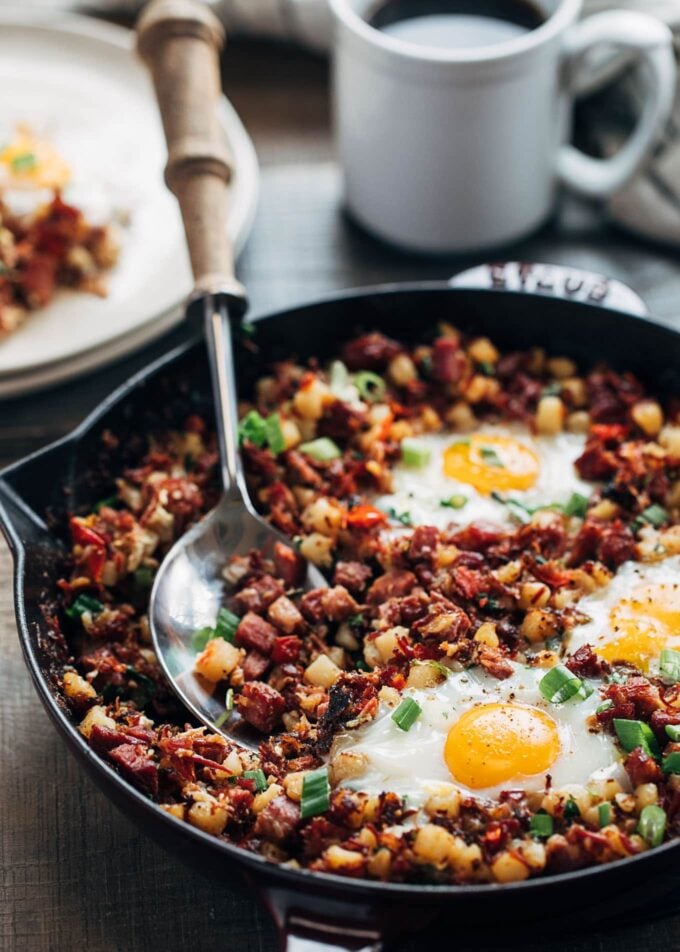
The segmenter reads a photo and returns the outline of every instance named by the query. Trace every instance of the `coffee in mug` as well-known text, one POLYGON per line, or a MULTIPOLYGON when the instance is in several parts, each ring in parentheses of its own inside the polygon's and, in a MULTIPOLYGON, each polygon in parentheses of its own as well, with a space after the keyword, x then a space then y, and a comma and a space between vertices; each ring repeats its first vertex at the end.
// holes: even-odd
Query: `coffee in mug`
POLYGON ((545 20, 544 14, 529 0, 385 0, 367 18, 370 25, 397 39, 423 46, 454 49, 473 48, 501 43, 538 28, 545 20))

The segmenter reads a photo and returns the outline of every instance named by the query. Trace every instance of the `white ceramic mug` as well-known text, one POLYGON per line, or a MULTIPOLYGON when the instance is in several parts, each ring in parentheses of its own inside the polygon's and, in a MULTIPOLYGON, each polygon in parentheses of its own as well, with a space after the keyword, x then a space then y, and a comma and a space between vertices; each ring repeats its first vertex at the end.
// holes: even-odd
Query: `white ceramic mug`
POLYGON ((538 28, 497 45, 460 49, 431 48, 407 42, 371 27, 364 18, 375 8, 375 0, 328 0, 335 19, 334 88, 335 121, 348 209, 358 222, 383 239, 415 251, 440 253, 489 249, 528 234, 550 216, 559 182, 587 196, 606 197, 619 189, 635 174, 660 136, 671 113, 675 91, 676 69, 670 29, 653 17, 629 11, 602 12, 579 22, 582 0, 534 0, 546 19, 538 28), (638 125, 627 143, 611 158, 594 160, 569 144, 573 93, 587 78, 589 53, 602 53, 608 50, 634 51, 647 67, 647 96, 638 125))

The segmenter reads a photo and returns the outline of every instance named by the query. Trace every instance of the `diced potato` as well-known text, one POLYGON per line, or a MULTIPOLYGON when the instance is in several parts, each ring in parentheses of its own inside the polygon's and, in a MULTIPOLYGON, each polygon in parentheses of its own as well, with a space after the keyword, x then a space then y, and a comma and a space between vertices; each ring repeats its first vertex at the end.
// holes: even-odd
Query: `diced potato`
POLYGON ((340 676, 341 670, 327 655, 321 654, 305 669, 304 678, 309 684, 327 689, 331 687, 337 680, 340 676))
POLYGON ((227 810, 215 801, 202 800, 193 803, 187 813, 187 818, 190 824, 212 835, 220 835, 225 829, 228 817, 227 810))
POLYGON ((548 586, 539 582, 527 582, 520 585, 519 596, 519 604, 521 608, 525 609, 546 607, 550 598, 551 592, 548 586))
POLYGON ((636 425, 650 438, 656 437, 662 429, 664 421, 662 408, 657 401, 649 399, 644 399, 634 404, 631 410, 631 416, 636 425))
POLYGON ((367 865, 367 870, 372 878, 385 881, 389 878, 392 861, 392 855, 389 849, 383 847, 369 857, 367 865))
POLYGON ((313 532, 303 538, 300 544, 300 554, 310 562, 319 567, 330 567, 332 563, 333 539, 318 532, 313 532))
POLYGON ((115 731, 116 723, 111 717, 107 715, 104 707, 96 705, 89 709, 79 726, 80 732, 87 738, 89 738, 93 727, 95 726, 105 727, 115 731))
POLYGON ((355 871, 362 869, 365 863, 365 859, 362 853, 347 849, 335 844, 327 848, 322 856, 330 869, 337 870, 341 869, 355 871))
POLYGON ((408 637, 408 629, 401 626, 396 626, 380 634, 374 639, 373 643, 379 653, 382 662, 386 663, 394 657, 398 650, 398 637, 408 637))
POLYGON ((513 560, 495 570, 494 574, 498 580, 504 584, 511 584, 519 578, 522 572, 523 565, 521 560, 513 560))
POLYGON ((460 814, 461 794, 458 788, 452 784, 446 783, 432 784, 429 787, 430 793, 424 805, 425 812, 430 816, 434 816, 437 814, 444 814, 450 818, 454 819, 460 814))
POLYGON ((323 496, 315 500, 306 507, 302 514, 302 521, 306 530, 335 538, 343 526, 345 518, 345 510, 339 503, 323 496))
POLYGON ((452 406, 446 413, 445 418, 447 423, 454 429, 459 432, 465 432, 473 430, 477 423, 474 413, 468 403, 463 401, 459 401, 452 406))
POLYGON ((468 356, 477 363, 496 364, 500 356, 498 351, 491 341, 486 336, 472 341, 468 348, 468 356))
POLYGON ((252 807, 254 813, 258 814, 273 800, 284 792, 283 787, 278 784, 273 783, 264 791, 255 796, 252 807))
POLYGON ((285 450, 291 449, 298 445, 301 442, 302 438, 298 425, 292 420, 288 419, 283 419, 281 422, 281 430, 284 441, 284 446, 285 450))
POLYGON ((658 804, 658 789, 655 783, 644 783, 637 786, 634 792, 635 793, 636 805, 639 813, 645 806, 658 804))
POLYGON ((665 425, 662 429, 659 435, 659 442, 670 455, 680 457, 680 426, 676 425, 665 425))
POLYGON ((347 750, 339 753, 333 760, 331 764, 332 783, 336 785, 344 781, 356 778, 360 776, 364 773, 368 763, 368 759, 366 755, 355 751, 347 750))
POLYGON ((75 671, 66 671, 63 676, 63 685, 66 696, 72 699, 91 699, 96 697, 96 692, 92 685, 75 671))
POLYGON ((522 636, 532 643, 544 641, 556 634, 559 628, 559 623, 551 613, 540 609, 533 609, 528 611, 523 620, 521 628, 521 632, 522 636))
POLYGON ((582 378, 576 377, 571 377, 560 381, 562 393, 569 396, 572 405, 576 408, 584 408, 587 404, 588 400, 586 383, 582 378))
POLYGON ((474 375, 466 386, 464 392, 466 399, 472 404, 477 404, 482 402, 491 400, 500 391, 500 385, 498 380, 479 374, 474 375))
POLYGON ((205 649, 197 658, 195 662, 195 671, 211 683, 216 683, 227 678, 239 664, 244 656, 244 651, 221 638, 212 638, 207 644, 205 649))
POLYGON ((403 387, 416 380, 418 376, 416 368, 410 356, 402 353, 394 357, 389 364, 387 374, 392 383, 399 387, 403 387))
POLYGON ((563 380, 567 378, 574 377, 577 371, 574 361, 566 357, 555 357, 547 360, 547 367, 548 373, 558 380, 563 380))
POLYGON ((441 827, 433 824, 426 824, 417 831, 413 846, 413 853, 418 862, 441 866, 446 863, 451 849, 454 844, 454 837, 441 827))
POLYGON ((185 804, 181 803, 176 804, 160 804, 161 808, 167 813, 181 820, 185 820, 185 804))
POLYGON ((506 883, 522 881, 528 878, 530 874, 530 870, 528 864, 516 854, 508 851, 504 851, 498 855, 491 865, 491 869, 495 880, 500 883, 506 883))
POLYGON ((283 780, 283 786, 286 794, 292 801, 299 802, 301 799, 304 779, 308 771, 296 771, 286 775, 283 780))
POLYGON ((564 405, 560 397, 553 395, 542 396, 538 403, 535 421, 537 432, 542 435, 555 435, 561 432, 563 428, 565 413, 564 405))
POLYGON ((495 625, 490 622, 484 622, 476 632, 473 639, 475 642, 483 644, 489 647, 498 647, 500 642, 497 634, 495 625))
POLYGON ((603 499, 589 510, 589 515, 590 517, 604 521, 610 521, 616 517, 619 512, 619 508, 616 503, 607 499, 603 499))
POLYGON ((328 397, 329 391, 328 387, 322 381, 317 378, 297 391, 293 399, 293 406, 296 413, 304 419, 317 420, 322 416, 325 401, 328 397))
POLYGON ((407 687, 417 689, 427 689, 435 686, 444 680, 441 672, 437 670, 436 666, 426 663, 416 663, 411 664, 407 680, 407 687))
POLYGON ((585 411, 576 411, 569 414, 566 421, 566 429, 571 433, 583 434, 587 433, 590 425, 590 421, 589 414, 585 411))

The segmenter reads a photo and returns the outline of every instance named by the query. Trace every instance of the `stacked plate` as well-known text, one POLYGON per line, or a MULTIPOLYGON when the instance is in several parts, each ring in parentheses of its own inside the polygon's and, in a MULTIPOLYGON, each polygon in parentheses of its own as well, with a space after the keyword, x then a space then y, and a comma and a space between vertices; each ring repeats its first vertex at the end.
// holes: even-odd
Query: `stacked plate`
MULTIPOLYGON (((132 33, 116 26, 71 15, 29 16, 0 9, 0 86, 3 90, 0 125, 4 131, 23 124, 49 137, 77 174, 72 178, 123 221, 120 259, 107 278, 107 297, 101 298, 80 292, 60 291, 47 308, 31 313, 21 328, 0 342, 0 399, 60 383, 120 358, 156 338, 181 320, 184 301, 192 285, 179 210, 163 182, 166 148, 152 87, 144 67, 134 54, 132 33)), ((258 167, 253 145, 230 103, 223 98, 219 116, 232 152, 235 168, 227 228, 238 252, 244 243, 254 218, 258 191, 258 167)))

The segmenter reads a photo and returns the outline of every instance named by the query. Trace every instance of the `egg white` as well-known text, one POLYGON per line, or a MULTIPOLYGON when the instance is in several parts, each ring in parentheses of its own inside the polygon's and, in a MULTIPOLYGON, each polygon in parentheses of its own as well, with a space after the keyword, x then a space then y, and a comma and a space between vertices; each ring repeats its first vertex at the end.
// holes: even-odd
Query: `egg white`
POLYGON ((391 719, 395 709, 382 702, 376 719, 366 726, 338 736, 331 753, 331 760, 341 752, 350 751, 363 757, 366 766, 361 774, 343 784, 373 795, 390 791, 408 798, 409 805, 419 807, 442 782, 453 784, 465 795, 485 799, 497 799, 502 790, 543 791, 549 781, 556 790, 566 785, 615 778, 625 789, 630 785, 621 763, 621 756, 611 736, 592 729, 588 722, 602 699, 597 689, 585 700, 573 699, 561 704, 551 704, 542 695, 538 685, 546 670, 513 663, 513 675, 502 682, 477 667, 453 674, 435 688, 424 690, 405 690, 403 697, 413 697, 422 708, 422 713, 406 733, 391 719), (453 779, 444 759, 444 748, 448 732, 464 712, 479 705, 499 702, 519 704, 536 708, 549 714, 556 723, 560 744, 560 754, 547 772, 530 776, 519 776, 500 785, 479 789, 469 788, 453 779))
MULTIPOLYGON (((447 477, 444 472, 444 454, 448 447, 467 435, 442 433, 421 435, 417 441, 430 450, 430 460, 426 466, 418 468, 400 462, 392 468, 393 492, 376 498, 375 504, 385 512, 408 513, 413 525, 432 525, 441 529, 454 522, 488 521, 505 526, 513 524, 508 506, 478 492, 473 486, 447 477), (441 502, 455 495, 463 496, 467 501, 460 510, 442 506, 441 502)), ((584 452, 585 435, 564 433, 553 436, 534 436, 522 425, 488 425, 480 426, 474 433, 510 438, 527 446, 536 453, 540 461, 540 471, 535 485, 527 491, 511 491, 501 495, 518 500, 530 508, 555 503, 565 504, 574 492, 589 498, 594 485, 579 478, 573 463, 584 452)))
MULTIPOLYGON (((609 642, 617 639, 618 635, 612 624, 610 613, 622 600, 628 599, 638 586, 655 585, 663 585, 671 587, 680 585, 680 556, 672 556, 655 563, 642 563, 630 561, 623 564, 609 583, 601 589, 581 599, 578 604, 578 611, 589 618, 588 622, 572 629, 567 635, 566 646, 569 653, 573 653, 579 648, 587 644, 591 645, 596 652, 609 642)), ((658 662, 654 661, 650 667, 650 673, 658 673, 658 662)))

